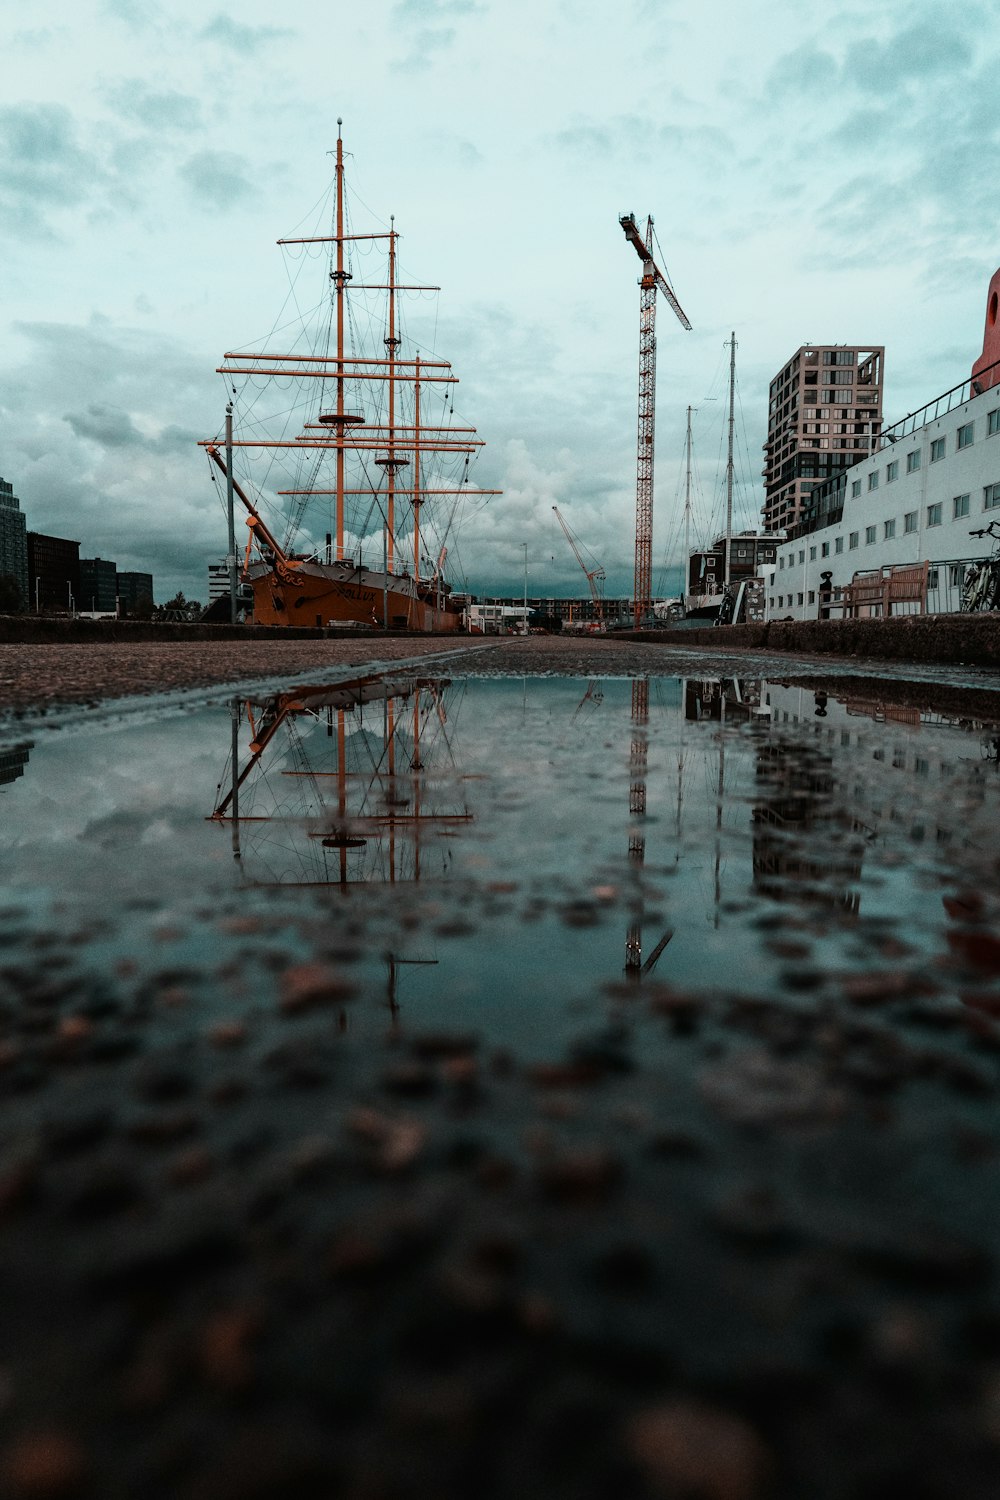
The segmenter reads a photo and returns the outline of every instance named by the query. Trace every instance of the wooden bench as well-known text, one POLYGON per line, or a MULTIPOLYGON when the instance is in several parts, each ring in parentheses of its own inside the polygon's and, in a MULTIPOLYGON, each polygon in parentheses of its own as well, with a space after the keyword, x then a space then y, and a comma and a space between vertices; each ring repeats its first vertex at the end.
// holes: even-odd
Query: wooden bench
POLYGON ((862 614, 888 616, 901 613, 925 613, 929 564, 925 561, 917 564, 888 566, 876 571, 854 574, 851 583, 842 587, 839 603, 843 618, 860 618, 862 614), (902 608, 916 604, 916 610, 902 608))

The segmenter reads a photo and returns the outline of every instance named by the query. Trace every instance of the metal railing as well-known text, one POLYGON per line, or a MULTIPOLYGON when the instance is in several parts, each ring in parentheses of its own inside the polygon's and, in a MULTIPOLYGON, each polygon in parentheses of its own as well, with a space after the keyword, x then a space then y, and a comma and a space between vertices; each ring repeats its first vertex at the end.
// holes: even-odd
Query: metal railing
POLYGON ((992 372, 997 372, 1000 367, 1000 361, 996 361, 962 382, 883 430, 875 439, 872 451, 877 451, 911 434, 931 421, 947 414, 998 382, 985 379, 992 372))

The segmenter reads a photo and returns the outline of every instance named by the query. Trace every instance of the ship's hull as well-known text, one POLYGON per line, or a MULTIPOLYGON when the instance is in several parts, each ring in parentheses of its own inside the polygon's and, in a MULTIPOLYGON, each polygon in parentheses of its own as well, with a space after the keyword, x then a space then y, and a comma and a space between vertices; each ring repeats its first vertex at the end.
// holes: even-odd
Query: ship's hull
POLYGON ((262 562, 251 564, 246 578, 253 588, 255 623, 287 627, 351 625, 447 634, 463 629, 462 611, 450 605, 447 587, 418 583, 409 576, 379 572, 347 563, 324 563, 305 561, 289 566, 287 579, 262 562))

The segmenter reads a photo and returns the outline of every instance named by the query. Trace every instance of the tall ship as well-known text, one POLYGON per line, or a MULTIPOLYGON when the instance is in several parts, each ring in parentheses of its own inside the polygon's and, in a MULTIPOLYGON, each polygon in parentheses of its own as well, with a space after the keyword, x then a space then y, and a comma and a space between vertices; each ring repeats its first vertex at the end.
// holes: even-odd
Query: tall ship
MULTIPOLYGON (((404 317, 410 295, 438 292, 401 275, 397 227, 355 230, 353 195, 345 188, 345 154, 339 118, 335 176, 318 232, 277 241, 287 259, 289 295, 270 335, 257 346, 226 352, 219 368, 229 395, 225 429, 203 442, 215 477, 225 481, 230 505, 243 504, 249 534, 239 572, 252 591, 254 621, 272 626, 351 626, 420 632, 452 632, 463 628, 463 611, 444 575, 446 562, 469 501, 501 493, 471 485, 470 467, 483 445, 474 428, 454 422, 454 376, 450 363, 410 339, 404 317), (320 275, 319 295, 309 288, 310 272, 320 275)), ((230 568, 239 567, 231 527, 230 568)))

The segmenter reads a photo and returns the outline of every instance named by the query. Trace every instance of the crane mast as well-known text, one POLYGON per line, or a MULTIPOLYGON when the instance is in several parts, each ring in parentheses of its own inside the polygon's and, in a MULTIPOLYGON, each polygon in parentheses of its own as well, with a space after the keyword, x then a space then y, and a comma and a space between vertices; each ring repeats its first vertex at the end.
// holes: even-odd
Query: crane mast
POLYGON ((603 581, 606 576, 604 569, 599 565, 592 570, 588 570, 574 537, 557 506, 553 505, 553 510, 577 561, 586 576, 591 595, 596 618, 600 622, 604 622, 603 602, 596 584, 598 580, 603 581))
POLYGON ((645 238, 640 234, 634 214, 621 215, 619 222, 627 238, 643 262, 643 271, 640 280, 640 321, 637 472, 634 589, 634 627, 639 628, 650 610, 652 585, 652 542, 656 345, 655 333, 656 293, 658 288, 669 303, 682 326, 690 331, 691 325, 665 277, 653 259, 653 218, 648 216, 645 238))

